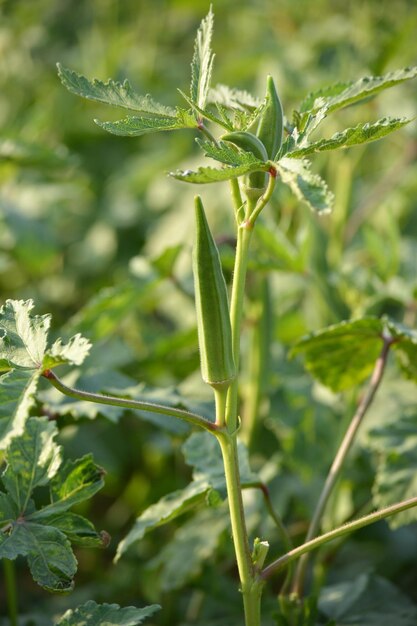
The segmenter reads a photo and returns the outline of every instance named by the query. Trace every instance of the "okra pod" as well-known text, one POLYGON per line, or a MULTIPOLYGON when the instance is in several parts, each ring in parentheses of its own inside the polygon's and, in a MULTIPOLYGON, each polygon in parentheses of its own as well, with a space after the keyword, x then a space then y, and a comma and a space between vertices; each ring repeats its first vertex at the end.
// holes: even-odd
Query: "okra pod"
POLYGON ((202 377, 204 381, 214 388, 227 388, 236 376, 236 370, 233 357, 232 336, 226 285, 222 269, 218 250, 209 228, 201 198, 197 196, 195 200, 196 232, 196 240, 193 252, 193 266, 198 336, 202 377))
POLYGON ((283 113, 282 106, 272 76, 268 75, 267 79, 266 104, 264 109, 260 117, 256 135, 263 144, 270 159, 275 159, 282 143, 283 131, 283 113))

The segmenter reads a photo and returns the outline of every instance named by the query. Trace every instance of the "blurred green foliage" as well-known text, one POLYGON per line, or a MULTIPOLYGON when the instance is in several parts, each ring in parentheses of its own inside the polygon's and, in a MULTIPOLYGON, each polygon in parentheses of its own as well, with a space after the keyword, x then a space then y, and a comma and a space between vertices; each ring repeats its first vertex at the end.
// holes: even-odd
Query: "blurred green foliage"
MULTIPOLYGON (((96 344, 82 376, 94 386, 126 389, 140 382, 169 389, 177 387, 190 398, 205 398, 197 373, 198 361, 190 263, 193 189, 164 175, 171 169, 193 166, 195 146, 191 131, 131 139, 110 136, 93 124, 93 117, 103 118, 104 106, 74 98, 59 84, 55 65, 58 61, 89 77, 129 79, 136 89, 172 106, 181 101, 176 89, 187 87, 194 33, 209 4, 202 1, 89 0, 1 0, 0 9, 0 298, 34 298, 38 313, 53 312, 56 334, 82 332, 96 344)), ((338 397, 313 384, 297 362, 286 360, 287 350, 304 332, 356 316, 389 314, 396 320, 415 327, 417 307, 417 148, 415 123, 377 143, 315 159, 315 166, 336 194, 334 214, 318 220, 284 190, 278 190, 255 238, 248 296, 256 319, 262 280, 268 279, 267 312, 271 320, 270 369, 263 391, 262 422, 256 428, 251 446, 254 466, 269 480, 274 501, 296 538, 303 532, 338 440, 355 404, 354 392, 338 397)), ((92 451, 97 463, 107 469, 106 489, 79 509, 115 537, 108 551, 78 550, 79 568, 76 591, 67 598, 46 597, 19 567, 21 610, 40 624, 50 616, 88 599, 126 604, 162 603, 164 610, 155 616, 155 625, 231 624, 240 610, 232 554, 220 511, 199 512, 201 526, 213 524, 220 534, 192 571, 179 598, 167 581, 175 569, 175 556, 159 550, 177 532, 175 523, 153 531, 116 567, 111 562, 116 546, 141 511, 167 493, 188 483, 191 475, 180 454, 183 435, 127 415, 120 421, 76 419, 69 415, 62 417, 61 439, 71 457, 92 451)), ((273 74, 287 115, 307 92, 339 80, 352 80, 416 63, 417 8, 414 0, 311 0, 214 1, 216 26, 213 47, 216 53, 214 80, 263 95, 265 74, 273 74)), ((416 601, 416 579, 408 567, 417 542, 408 527, 391 534, 382 525, 359 532, 336 556, 330 547, 326 554, 330 581, 338 582, 372 569, 391 578, 416 601)), ((373 462, 365 429, 325 523, 330 528, 369 504, 373 462)), ((412 83, 395 88, 357 109, 353 106, 326 122, 326 136, 364 119, 417 114, 416 88, 412 83)), ((230 272, 232 220, 227 186, 210 186, 203 191, 226 270, 230 272)), ((393 365, 370 418, 370 428, 386 423, 394 411, 409 414, 416 395, 412 385, 396 382, 397 373, 393 365)), ((248 492, 251 531, 275 536, 256 495, 248 492)), ((245 365, 251 330, 250 318, 243 341, 245 365)), ((184 533, 176 539, 188 551, 184 533)), ((276 606, 271 583, 270 607, 276 606)), ((282 549, 277 540, 270 552, 282 549)))

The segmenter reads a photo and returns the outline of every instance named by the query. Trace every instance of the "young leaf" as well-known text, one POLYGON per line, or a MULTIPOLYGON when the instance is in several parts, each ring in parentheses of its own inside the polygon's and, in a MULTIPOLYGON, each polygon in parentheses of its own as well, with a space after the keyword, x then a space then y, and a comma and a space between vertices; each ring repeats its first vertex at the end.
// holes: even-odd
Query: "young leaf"
POLYGON ((113 106, 121 107, 154 117, 171 118, 175 119, 177 114, 175 109, 156 102, 148 95, 143 96, 136 93, 131 87, 127 79, 123 84, 110 80, 105 83, 97 79, 89 80, 85 77, 75 72, 64 68, 59 62, 57 65, 59 76, 63 85, 71 92, 84 98, 97 101, 113 106))
POLYGON ((40 375, 40 370, 31 370, 18 369, 7 372, 0 376, 0 450, 5 449, 9 444, 12 438, 21 434, 33 404, 33 398, 36 391, 38 382, 40 375))
POLYGON ((56 626, 134 626, 142 624, 145 619, 158 611, 161 607, 155 604, 140 609, 133 607, 120 608, 118 604, 99 604, 90 600, 83 605, 75 609, 68 610, 58 622, 56 622, 56 626))
POLYGON ((62 364, 81 365, 84 361, 90 350, 92 344, 78 333, 65 344, 62 343, 62 339, 58 338, 46 353, 43 360, 43 368, 47 370, 62 364))
POLYGON ((379 139, 408 124, 411 120, 403 118, 383 118, 372 124, 368 123, 363 124, 359 124, 355 127, 346 129, 344 131, 335 133, 331 138, 319 140, 309 144, 302 141, 303 147, 292 149, 284 155, 290 158, 302 158, 314 153, 343 148, 370 142, 379 139))
POLYGON ((186 124, 182 121, 172 117, 141 117, 129 116, 121 120, 114 122, 102 122, 96 119, 93 121, 99 126, 105 130, 113 134, 123 136, 140 136, 149 133, 174 130, 184 128, 195 128, 195 122, 186 124))
POLYGON ((213 30, 213 24, 214 18, 211 6, 209 12, 202 21, 197 33, 195 42, 194 53, 191 65, 191 74, 190 97, 195 104, 203 110, 205 107, 208 93, 210 85, 214 56, 211 50, 211 42, 213 30))
POLYGON ((88 456, 78 462, 65 464, 60 475, 60 448, 54 441, 57 431, 56 425, 44 418, 29 418, 22 436, 13 438, 5 454, 7 465, 1 479, 7 493, 0 493, 0 518, 2 522, 0 533, 0 557, 14 559, 20 555, 26 557, 33 577, 43 587, 52 591, 65 592, 71 590, 77 565, 69 539, 75 538, 77 543, 92 545, 108 545, 107 535, 97 533, 89 522, 80 516, 55 516, 51 514, 64 511, 72 505, 88 498, 102 485, 102 472, 88 456), (51 503, 37 510, 34 496, 37 487, 51 484, 51 503))
POLYGON ((334 198, 323 179, 319 176, 311 172, 310 168, 311 164, 306 159, 298 160, 291 159, 284 157, 275 164, 277 170, 280 175, 283 182, 288 185, 297 197, 307 203, 312 210, 321 213, 327 213, 332 210, 334 198))
POLYGON ((170 173, 170 176, 182 181, 197 184, 212 183, 222 181, 230 180, 255 171, 268 171, 269 165, 255 159, 254 160, 237 166, 226 167, 222 169, 218 169, 209 167, 201 167, 195 172, 188 170, 184 171, 178 170, 170 173))
MULTIPOLYGON (((407 412, 395 417, 393 421, 379 428, 373 429, 369 434, 371 447, 375 449, 377 456, 377 470, 375 482, 373 489, 373 500, 375 507, 381 508, 412 497, 417 493, 417 414, 414 408, 410 408, 407 412)), ((388 522, 392 529, 397 527, 417 521, 417 512, 414 507, 389 518, 388 522)))
POLYGON ((212 158, 224 164, 236 166, 256 163, 260 162, 251 151, 245 151, 234 146, 230 142, 219 141, 217 145, 208 141, 201 141, 200 139, 196 139, 196 141, 200 147, 204 152, 205 156, 212 158))
POLYGON ((412 79, 417 76, 417 67, 411 67, 390 72, 382 76, 370 76, 364 77, 354 82, 344 84, 340 83, 323 90, 308 95, 301 105, 300 110, 303 112, 309 111, 314 112, 325 107, 327 113, 337 110, 374 95, 379 92, 403 82, 412 79))
POLYGON ((253 96, 247 91, 231 88, 226 85, 219 84, 209 90, 207 101, 211 103, 225 107, 232 110, 238 110, 243 112, 252 111, 259 107, 263 103, 260 99, 253 96))

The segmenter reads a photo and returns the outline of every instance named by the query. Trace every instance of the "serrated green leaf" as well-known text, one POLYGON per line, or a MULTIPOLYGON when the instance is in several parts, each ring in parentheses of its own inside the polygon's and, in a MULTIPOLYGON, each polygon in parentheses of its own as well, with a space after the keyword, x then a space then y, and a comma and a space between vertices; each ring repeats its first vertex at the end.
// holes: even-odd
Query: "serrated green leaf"
POLYGON ((411 67, 393 71, 381 76, 366 76, 354 82, 344 84, 340 83, 312 95, 307 96, 301 107, 301 111, 316 111, 325 107, 327 113, 337 110, 374 95, 379 92, 392 87, 417 76, 417 67, 411 67))
POLYGON ((35 369, 41 366, 47 342, 47 336, 50 325, 50 315, 34 316, 30 315, 34 305, 32 300, 8 300, 0 309, 0 370, 7 371, 14 368, 22 368, 35 369))
POLYGON ((404 118, 390 118, 386 117, 381 119, 374 123, 359 124, 355 127, 346 129, 344 131, 335 133, 331 138, 319 140, 295 149, 286 152, 286 157, 293 158, 302 158, 314 153, 344 148, 377 140, 404 126, 411 121, 404 118))
POLYGON ((18 514, 18 510, 14 501, 10 497, 9 495, 0 492, 0 524, 2 528, 17 518, 18 514))
POLYGON ((170 172, 170 176, 182 181, 197 184, 220 182, 237 178, 243 175, 257 171, 268 171, 268 165, 260 161, 254 161, 246 164, 219 169, 208 167, 201 167, 195 172, 188 170, 184 171, 178 170, 174 172, 170 172))
POLYGON ((209 12, 202 21, 197 33, 194 49, 194 53, 191 65, 191 75, 190 96, 192 101, 203 110, 206 104, 207 96, 209 90, 214 58, 211 48, 211 43, 214 18, 211 6, 209 12))
POLYGON ((70 339, 66 344, 63 344, 61 339, 56 340, 49 350, 47 350, 43 360, 43 369, 50 369, 62 364, 81 365, 89 353, 92 344, 78 333, 72 337, 70 339))
POLYGON ((66 461, 57 474, 53 476, 50 482, 50 486, 51 504, 48 505, 30 515, 30 519, 41 519, 45 516, 60 513, 81 502, 90 498, 99 490, 103 487, 104 483, 103 477, 105 472, 94 463, 91 455, 87 455, 82 458, 75 461, 66 461))
POLYGON ((319 600, 319 609, 329 618, 335 619, 335 626, 394 626, 414 626, 417 620, 417 607, 394 585, 383 578, 368 574, 361 574, 352 582, 342 582, 324 588, 321 592, 319 600))
POLYGON ((69 592, 73 587, 73 580, 77 567, 77 563, 68 540, 62 532, 52 527, 25 521, 16 521, 9 533, 0 532, 0 558, 14 559, 19 555, 27 558, 31 573, 35 581, 45 589, 56 592, 69 592))
POLYGON ((417 380, 415 361, 417 357, 417 333, 399 324, 385 318, 381 319, 370 317, 352 321, 345 321, 313 333, 300 340, 292 350, 291 355, 303 353, 306 367, 321 383, 329 387, 334 391, 341 391, 361 383, 370 375, 382 348, 384 340, 388 338, 392 341, 390 348, 394 351, 401 366, 408 377, 417 380))
POLYGON ((143 623, 144 620, 162 608, 155 604, 140 609, 133 607, 128 607, 122 608, 116 604, 98 604, 90 600, 78 608, 67 611, 61 619, 56 624, 56 626, 136 626, 143 623))
POLYGON ((204 152, 205 156, 212 158, 222 163, 229 165, 237 166, 255 163, 262 163, 254 156, 253 152, 240 150, 227 142, 219 141, 216 146, 213 142, 203 141, 196 139, 196 141, 200 147, 204 152))
POLYGON ((3 484, 16 504, 21 515, 25 514, 32 492, 36 487, 47 484, 50 479, 55 475, 61 463, 60 448, 53 440, 57 433, 57 429, 54 423, 42 418, 32 418, 27 421, 24 433, 19 437, 13 439, 7 450, 7 466, 2 476, 3 484))
POLYGON ((72 543, 85 547, 107 547, 110 541, 110 537, 105 531, 97 532, 93 524, 88 520, 82 516, 71 512, 65 512, 43 518, 42 523, 47 526, 52 526, 63 532, 72 543))
POLYGON ((370 375, 383 344, 382 335, 384 328, 383 322, 376 318, 366 318, 348 322, 343 322, 331 326, 323 330, 315 332, 302 339, 292 350, 291 355, 303 353, 306 368, 323 384, 329 387, 334 391, 341 391, 361 383, 370 375))
POLYGON ((147 508, 142 515, 137 518, 134 525, 124 539, 119 543, 115 559, 117 561, 128 548, 134 543, 142 539, 147 531, 169 522, 200 503, 204 501, 205 495, 210 486, 205 480, 192 481, 185 489, 173 492, 163 497, 156 503, 147 508))
POLYGON ((12 438, 21 434, 33 404, 33 399, 37 386, 40 374, 40 370, 19 369, 12 370, 0 376, 0 450, 6 448, 9 444, 12 438))
POLYGON ((209 90, 208 99, 208 103, 218 104, 232 110, 239 110, 243 112, 252 111, 261 105, 262 101, 246 91, 228 87, 228 85, 218 84, 209 90))
POLYGON ((95 119, 94 122, 106 131, 119 136, 140 136, 145 134, 163 131, 169 131, 185 127, 182 124, 178 122, 176 118, 168 117, 165 118, 161 117, 157 118, 129 116, 121 120, 114 122, 105 122, 95 119))
MULTIPOLYGON (((372 429, 369 433, 370 445, 376 451, 377 467, 376 477, 373 489, 373 501, 376 508, 381 508, 415 496, 417 492, 417 413, 414 406, 402 414, 396 416, 394 420, 379 428, 372 429)), ((412 508, 393 516, 387 520, 392 529, 397 527, 417 521, 417 511, 412 508)))
POLYGON ((83 76, 58 64, 58 74, 64 86, 71 92, 84 98, 97 101, 114 106, 125 108, 155 117, 169 118, 167 117, 176 118, 176 110, 156 102, 148 95, 143 96, 136 93, 131 87, 127 80, 122 84, 110 79, 105 83, 97 79, 90 80, 83 76))
POLYGON ((156 558, 149 563, 150 568, 161 568, 160 580, 163 591, 172 591, 182 587, 200 573, 202 568, 215 551, 218 545, 221 533, 227 528, 229 522, 226 510, 212 509, 207 509, 198 513, 190 520, 178 529, 174 536, 172 541, 163 548, 156 558))
POLYGON ((296 196, 307 204, 312 210, 322 214, 330 212, 333 206, 334 196, 329 190, 324 180, 316 174, 313 174, 310 169, 311 165, 306 159, 297 160, 284 157, 275 164, 275 166, 283 182, 288 185, 296 196))

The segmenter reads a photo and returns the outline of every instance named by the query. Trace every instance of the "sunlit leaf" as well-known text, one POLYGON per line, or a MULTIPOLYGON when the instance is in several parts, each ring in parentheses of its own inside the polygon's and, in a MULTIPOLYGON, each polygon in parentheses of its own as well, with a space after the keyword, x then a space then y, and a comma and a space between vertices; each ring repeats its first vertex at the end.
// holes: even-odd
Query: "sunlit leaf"
POLYGON ((122 608, 116 604, 98 604, 90 600, 78 608, 67 611, 61 619, 56 624, 56 626, 136 626, 143 623, 144 620, 162 608, 155 604, 140 609, 133 607, 128 607, 122 608))
POLYGON ((382 76, 367 76, 350 83, 340 83, 309 95, 302 103, 300 109, 302 111, 317 111, 325 106, 327 113, 337 110, 374 95, 379 92, 392 87, 417 76, 417 67, 411 67, 390 72, 382 76))
MULTIPOLYGON (((229 143, 221 141, 216 145, 212 142, 197 140, 198 144, 204 152, 205 156, 207 156, 225 164, 235 166, 263 163, 257 159, 252 152, 238 149, 229 143)), ((267 168, 266 163, 265 166, 267 168)))
POLYGON ((319 140, 287 152, 286 156, 290 158, 302 158, 314 153, 349 147, 377 140, 404 126, 411 121, 404 118, 383 118, 372 124, 371 123, 359 124, 353 128, 348 128, 341 132, 335 133, 331 138, 319 140))
POLYGON ((230 109, 244 111, 256 109, 257 107, 261 105, 261 99, 255 97, 247 91, 228 87, 228 85, 218 84, 209 90, 208 98, 208 102, 218 104, 230 109))
POLYGON ((38 316, 31 315, 34 305, 33 300, 8 300, 0 309, 0 368, 7 371, 16 367, 21 368, 35 369, 41 366, 47 343, 47 336, 50 325, 50 315, 38 316))
POLYGON ((64 364, 79 365, 83 363, 91 348, 91 343, 79 334, 75 334, 67 343, 63 343, 61 339, 56 340, 49 350, 47 350, 43 362, 43 369, 52 368, 64 364))
POLYGON ((17 369, 7 372, 0 376, 0 449, 6 448, 9 444, 12 438, 22 433, 31 408, 34 402, 34 398, 40 374, 40 370, 24 369, 17 369))
POLYGON ((201 109, 205 108, 207 96, 210 85, 214 56, 211 49, 211 42, 213 30, 213 24, 214 18, 211 6, 209 12, 202 21, 197 33, 194 49, 194 53, 191 65, 191 77, 190 94, 191 100, 197 104, 201 109))
POLYGON ((188 170, 184 171, 178 170, 170 173, 170 176, 182 181, 197 184, 212 183, 222 181, 230 180, 255 171, 267 171, 269 166, 262 162, 257 160, 233 167, 225 167, 222 169, 217 169, 209 167, 201 167, 195 172, 188 170))
POLYGON ((105 83, 97 79, 90 80, 83 76, 73 71, 63 67, 61 64, 57 64, 58 70, 58 74, 64 86, 70 91, 76 95, 89 99, 101 102, 114 106, 125 108, 155 117, 157 116, 164 118, 171 117, 175 119, 176 115, 176 110, 156 102, 148 95, 143 96, 138 94, 133 90, 128 81, 124 81, 122 84, 110 79, 105 83))
POLYGON ((311 163, 305 159, 297 160, 284 157, 275 164, 277 170, 283 182, 288 185, 296 196, 303 201, 314 211, 321 213, 327 213, 332 210, 334 199, 333 195, 329 190, 324 180, 316 174, 313 174, 310 169, 311 163))
POLYGON ((94 120, 96 124, 105 130, 115 135, 128 136, 139 136, 150 133, 164 131, 168 131, 186 127, 175 118, 171 117, 143 117, 129 116, 121 120, 113 122, 103 122, 99 120, 94 120))

